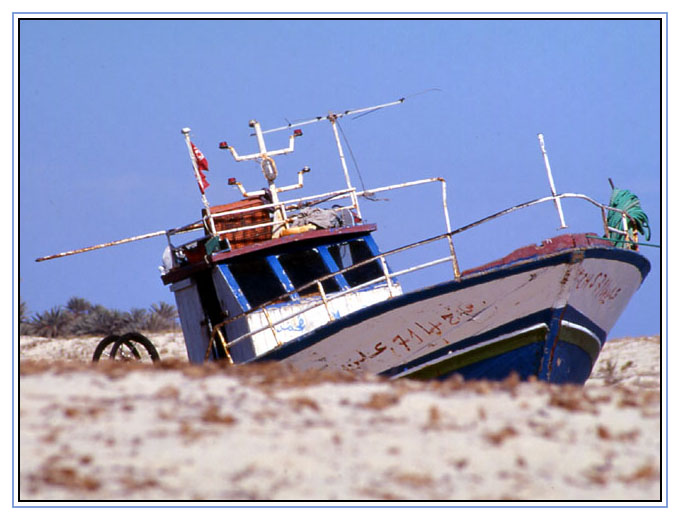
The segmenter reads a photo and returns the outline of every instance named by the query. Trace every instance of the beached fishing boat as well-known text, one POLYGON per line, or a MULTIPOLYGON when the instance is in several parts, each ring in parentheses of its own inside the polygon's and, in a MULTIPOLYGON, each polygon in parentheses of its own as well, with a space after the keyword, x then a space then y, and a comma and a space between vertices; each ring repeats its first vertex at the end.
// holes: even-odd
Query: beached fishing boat
MULTIPOLYGON (((626 191, 628 205, 602 204, 580 193, 556 194, 542 135, 539 140, 552 192, 550 196, 519 204, 457 229, 451 228, 444 178, 432 178, 360 191, 351 182, 337 125, 339 119, 348 115, 365 113, 401 103, 403 99, 391 103, 314 118, 292 126, 263 130, 257 121, 249 121, 259 150, 244 156, 224 141, 218 145, 237 161, 258 161, 268 188, 250 192, 234 178, 228 181, 242 193, 241 201, 211 207, 205 196, 207 161, 190 139, 190 128, 182 129, 203 202, 201 219, 181 227, 39 259, 43 260, 160 235, 167 236, 161 278, 175 296, 189 360, 195 364, 217 359, 236 364, 274 361, 291 364, 300 369, 336 370, 377 374, 392 378, 444 379, 458 373, 467 378, 502 379, 515 372, 523 379, 532 378, 559 383, 583 383, 589 375, 608 334, 650 269, 649 261, 637 251, 637 236, 648 225, 631 208, 640 213, 638 199, 626 191), (564 228, 561 200, 578 199, 596 208, 601 234, 568 234, 547 238, 541 244, 522 247, 492 263, 461 272, 454 245, 457 234, 538 204, 554 204, 564 228), (429 183, 440 185, 444 233, 388 251, 382 251, 374 238, 377 225, 363 221, 360 199, 386 191, 407 189, 429 183), (303 125, 329 122, 338 149, 344 180, 342 187, 315 195, 284 199, 284 193, 303 188, 307 167, 297 172, 297 184, 279 186, 275 156, 292 153, 303 125), (450 275, 436 283, 406 291, 402 281, 412 273, 448 264, 450 275), (269 132, 291 131, 287 149, 268 150, 264 138, 269 132), (397 270, 389 268, 394 257, 424 251, 418 264, 397 270), (429 245, 445 244, 446 255, 427 259, 429 245), (177 235, 197 231, 200 237, 177 245, 177 235)), ((97 359, 109 345, 113 356, 136 338, 111 336, 99 345, 97 359)))

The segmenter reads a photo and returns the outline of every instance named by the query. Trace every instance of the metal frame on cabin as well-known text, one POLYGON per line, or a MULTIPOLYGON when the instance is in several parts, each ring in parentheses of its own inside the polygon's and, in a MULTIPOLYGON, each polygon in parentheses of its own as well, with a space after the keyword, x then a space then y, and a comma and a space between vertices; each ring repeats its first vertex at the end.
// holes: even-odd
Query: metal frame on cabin
MULTIPOLYGON (((204 359, 208 359, 220 329, 237 320, 256 312, 263 312, 268 325, 251 331, 221 345, 225 350, 230 361, 229 349, 238 343, 267 330, 271 332, 278 346, 282 344, 277 337, 275 327, 318 307, 325 306, 328 317, 326 324, 335 320, 329 306, 330 302, 334 300, 384 282, 389 290, 388 300, 396 296, 392 290, 395 278, 448 262, 453 266, 455 280, 459 280, 461 275, 453 243, 453 236, 519 210, 525 209, 536 205, 570 198, 584 200, 600 209, 604 226, 604 234, 608 239, 612 233, 628 236, 627 219, 628 215, 625 211, 602 204, 583 194, 567 193, 544 197, 516 205, 454 230, 450 229, 449 213, 446 203, 446 182, 440 178, 431 178, 359 192, 358 196, 434 182, 442 182, 442 196, 447 232, 440 235, 399 247, 318 278, 308 283, 280 295, 275 298, 222 321, 213 327, 204 359), (402 252, 444 240, 448 242, 450 255, 391 273, 387 267, 387 258, 402 252), (327 295, 322 286, 324 281, 376 261, 380 261, 383 272, 382 276, 356 286, 327 295), (284 298, 292 298, 300 292, 315 285, 320 295, 320 301, 275 321, 270 318, 267 308, 284 298), (623 231, 608 225, 606 215, 609 210, 623 215, 623 231)), ((278 205, 294 205, 304 201, 322 198, 324 202, 346 196, 356 189, 350 189, 283 202, 278 205)), ((224 212, 224 215, 241 213, 275 206, 275 204, 265 204, 250 208, 224 212)), ((243 226, 245 227, 230 229, 229 233, 251 229, 257 226, 243 226)), ((275 223, 259 224, 258 228, 275 223)))

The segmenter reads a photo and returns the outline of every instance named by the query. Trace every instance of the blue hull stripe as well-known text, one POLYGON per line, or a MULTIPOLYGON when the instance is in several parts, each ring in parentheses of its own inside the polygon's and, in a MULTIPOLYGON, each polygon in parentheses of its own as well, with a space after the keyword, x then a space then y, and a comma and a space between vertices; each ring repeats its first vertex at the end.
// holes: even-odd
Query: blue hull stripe
MULTIPOLYGON (((481 348, 479 352, 473 352, 472 357, 478 355, 480 359, 465 359, 465 355, 445 360, 408 374, 408 378, 444 380, 457 373, 467 379, 481 379, 502 380, 515 373, 523 380, 536 377, 543 353, 544 344, 540 339, 534 342, 528 334, 520 334, 518 338, 513 342, 490 346, 491 352, 481 348)), ((537 378, 558 384, 583 384, 592 372, 593 362, 588 352, 584 351, 579 344, 560 339, 555 346, 555 357, 561 362, 555 364, 547 376, 537 378)))
POLYGON ((571 306, 567 306, 562 316, 562 320, 578 324, 586 328, 590 331, 595 334, 602 345, 606 341, 607 331, 604 331, 585 315, 579 312, 571 306))
POLYGON ((455 355, 450 354, 434 362, 424 366, 417 366, 413 370, 392 376, 422 379, 446 379, 456 372, 467 378, 484 377, 494 379, 501 379, 508 376, 513 371, 525 379, 532 375, 537 375, 543 353, 543 347, 547 330, 547 326, 537 326, 497 340, 482 344, 455 355))
POLYGON ((551 348, 547 348, 546 339, 548 328, 546 324, 542 324, 498 337, 490 341, 475 344, 466 350, 450 351, 432 362, 421 364, 391 376, 421 379, 445 379, 454 374, 460 374, 466 379, 486 378, 499 380, 507 377, 514 372, 524 380, 532 376, 551 382, 581 384, 588 378, 601 349, 601 344, 595 335, 583 327, 575 323, 563 322, 551 348), (544 373, 542 368, 544 364, 549 367, 544 373), (544 363, 546 356, 550 359, 550 363, 544 363))
MULTIPOLYGON (((293 340, 278 348, 266 353, 253 361, 280 361, 296 354, 323 340, 336 334, 344 329, 399 308, 446 294, 514 275, 546 267, 572 263, 574 253, 583 249, 572 249, 554 255, 544 256, 491 268, 487 271, 463 278, 458 281, 453 280, 398 296, 359 310, 345 317, 338 319, 293 340)), ((584 257, 605 258, 630 263, 638 268, 643 277, 649 270, 649 262, 642 256, 631 251, 619 249, 587 249, 584 257)), ((549 323, 552 312, 549 308, 527 317, 523 317, 495 330, 493 334, 508 332, 539 323, 549 323)), ((574 316, 569 319, 592 330, 601 338, 606 338, 606 331, 595 332, 597 327, 574 309, 574 316)), ((480 341, 478 336, 474 341, 480 341)))
MULTIPOLYGON (((480 335, 469 337, 457 343, 438 349, 407 363, 394 367, 379 374, 383 376, 393 377, 405 371, 411 370, 422 364, 427 363, 472 346, 490 341, 501 336, 505 336, 541 324, 550 325, 554 314, 566 316, 566 312, 562 313, 562 309, 551 310, 546 308, 545 310, 520 318, 480 335)), ((599 338, 606 338, 606 332, 595 325, 582 314, 571 307, 567 307, 570 311, 570 321, 591 331, 599 338)), ((547 335, 543 336, 543 346, 546 342, 547 335)), ((548 372, 548 367, 546 362, 546 373, 548 372)), ((604 339, 601 339, 600 344, 604 343, 604 339)), ((550 353, 544 351, 544 355, 550 353)), ((545 357, 547 363, 549 358, 545 357)))
POLYGON ((500 336, 504 336, 534 326, 547 323, 551 315, 551 309, 545 309, 545 310, 523 317, 508 323, 479 335, 468 337, 458 342, 438 349, 404 364, 396 366, 379 374, 383 376, 391 377, 414 368, 425 363, 431 362, 448 354, 463 350, 475 345, 491 341, 500 336))

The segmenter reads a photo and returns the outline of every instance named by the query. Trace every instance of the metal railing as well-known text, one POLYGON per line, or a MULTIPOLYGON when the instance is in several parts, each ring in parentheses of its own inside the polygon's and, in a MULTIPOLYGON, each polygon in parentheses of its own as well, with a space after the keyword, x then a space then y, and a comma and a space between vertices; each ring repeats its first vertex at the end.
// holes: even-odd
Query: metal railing
MULTIPOLYGON (((583 194, 567 193, 537 199, 516 205, 456 229, 450 229, 445 193, 445 180, 437 178, 361 192, 356 194, 373 193, 430 182, 439 181, 443 183, 443 198, 447 227, 446 233, 396 248, 337 271, 323 276, 237 315, 228 318, 213 327, 208 347, 205 353, 205 360, 209 358, 211 350, 220 329, 238 320, 259 312, 263 312, 267 324, 221 344, 230 360, 229 350, 236 344, 263 332, 270 331, 278 347, 283 344, 276 332, 276 327, 313 309, 324 306, 329 319, 321 327, 335 319, 330 307, 331 302, 383 282, 390 289, 388 299, 395 297, 391 288, 395 285, 395 279, 401 276, 449 262, 454 265, 454 279, 460 279, 460 274, 453 244, 453 236, 514 212, 540 204, 565 199, 581 199, 599 208, 602 214, 605 237, 609 237, 612 232, 628 236, 628 228, 626 222, 628 215, 625 211, 602 204, 583 194), (447 241, 450 251, 449 255, 391 273, 387 268, 387 257, 440 241, 447 241), (359 285, 327 295, 321 285, 325 281, 376 261, 381 263, 383 275, 359 285), (308 301, 308 305, 277 320, 272 320, 268 307, 315 285, 321 297, 319 302, 308 301), (606 211, 619 212, 623 217, 623 231, 607 225, 606 211)), ((346 193, 351 190, 341 190, 346 193)))
MULTIPOLYGON (((168 242, 172 248, 171 236, 177 234, 200 229, 202 225, 207 230, 213 230, 214 226, 208 222, 216 218, 251 213, 264 210, 270 210, 274 212, 280 210, 284 215, 289 211, 302 209, 346 198, 351 200, 351 204, 334 208, 337 211, 346 209, 350 210, 354 209, 360 214, 358 198, 371 196, 378 193, 436 182, 441 184, 442 206, 447 235, 451 232, 450 218, 447 201, 445 179, 438 177, 424 179, 367 190, 359 191, 352 187, 316 195, 302 197, 276 203, 266 203, 255 206, 211 213, 207 213, 202 220, 166 232, 168 242)), ((273 220, 268 222, 247 225, 213 232, 216 236, 220 237, 240 232, 251 231, 257 229, 281 227, 282 221, 273 220)), ((448 244, 451 255, 450 259, 454 272, 454 277, 460 277, 460 272, 454 247, 453 240, 449 237, 448 244)), ((296 220, 296 215, 285 218, 285 227, 296 220)))

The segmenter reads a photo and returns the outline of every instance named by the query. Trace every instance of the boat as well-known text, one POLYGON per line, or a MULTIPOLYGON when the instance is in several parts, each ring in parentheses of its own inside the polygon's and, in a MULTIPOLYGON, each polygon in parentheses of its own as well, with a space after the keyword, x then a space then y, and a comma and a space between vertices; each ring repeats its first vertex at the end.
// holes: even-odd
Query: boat
MULTIPOLYGON (((301 370, 328 370, 379 375, 390 379, 407 378, 444 380, 457 374, 464 378, 502 380, 514 374, 523 380, 536 379, 553 383, 583 384, 587 380, 611 329, 650 270, 650 263, 638 250, 638 235, 644 226, 628 207, 600 203, 581 193, 556 193, 542 134, 538 134, 552 195, 513 206, 453 230, 448 216, 446 179, 438 177, 362 190, 352 185, 338 128, 341 117, 368 113, 405 102, 403 98, 390 103, 326 115, 264 131, 257 120, 248 122, 258 150, 242 156, 225 141, 218 145, 237 162, 258 162, 268 187, 251 192, 233 177, 228 183, 239 191, 241 200, 212 207, 205 197, 207 161, 192 141, 189 127, 182 130, 203 203, 200 219, 184 226, 38 259, 43 260, 160 235, 167 237, 160 277, 175 297, 189 362, 199 364, 216 360, 235 365, 265 362, 287 363, 301 370), (563 233, 517 249, 492 263, 461 271, 455 249, 457 235, 515 212, 544 203, 554 205, 564 226, 561 200, 574 198, 594 207, 601 233, 563 233), (440 186, 442 215, 445 232, 383 252, 374 237, 378 226, 363 219, 360 200, 390 190, 404 190, 430 183, 440 186), (276 156, 293 153, 304 124, 330 123, 342 170, 341 185, 322 193, 291 198, 289 192, 303 189, 307 166, 293 175, 294 184, 280 186, 276 156), (444 265, 449 274, 436 283, 406 290, 403 282, 410 274, 444 265), (291 131, 287 148, 268 150, 266 140, 269 133, 291 131), (394 258, 407 253, 420 259, 418 264, 394 270, 394 258), (430 259, 425 252, 433 244, 444 244, 445 255, 430 259), (199 237, 177 245, 179 235, 198 231, 199 237)), ((112 344, 112 358, 126 345, 136 352, 131 336, 111 336, 100 342, 95 360, 112 344)), ((632 195, 637 210, 640 202, 632 195)))

